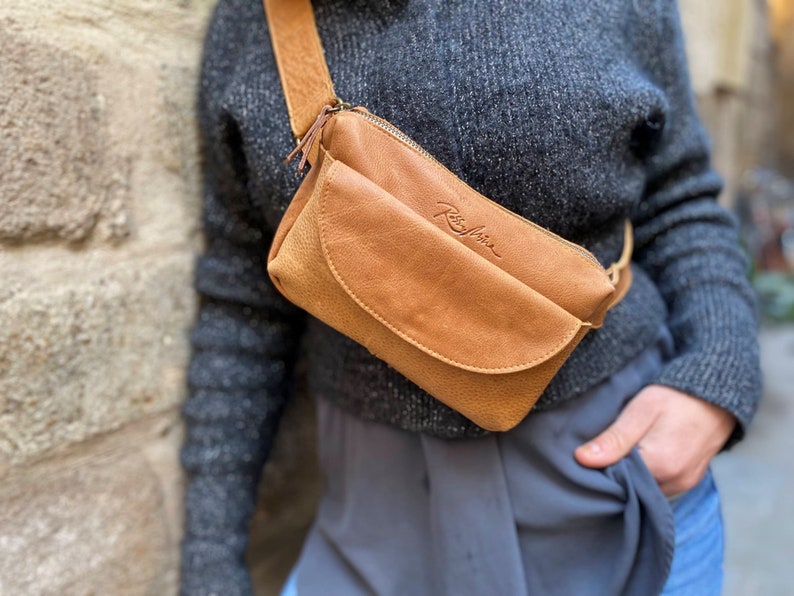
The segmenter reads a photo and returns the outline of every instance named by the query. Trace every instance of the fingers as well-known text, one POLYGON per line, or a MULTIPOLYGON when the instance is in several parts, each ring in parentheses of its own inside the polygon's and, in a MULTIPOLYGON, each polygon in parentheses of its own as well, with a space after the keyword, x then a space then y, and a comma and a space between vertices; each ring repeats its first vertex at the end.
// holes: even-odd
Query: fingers
POLYGON ((660 413, 658 402, 652 395, 640 392, 624 409, 616 420, 605 430, 592 440, 576 449, 574 455, 577 461, 585 467, 600 468, 615 464, 629 453, 634 446, 641 440, 653 425, 660 413))
POLYGON ((710 461, 714 454, 711 450, 700 445, 698 434, 693 431, 687 433, 671 431, 665 423, 657 422, 657 426, 649 431, 639 444, 640 455, 649 471, 656 480, 662 493, 670 497, 686 492, 698 484, 706 473, 710 461))
POLYGON ((658 481, 659 487, 662 493, 669 498, 675 497, 692 489, 702 480, 705 475, 707 470, 707 465, 693 471, 689 471, 673 477, 669 480, 665 481, 658 481))

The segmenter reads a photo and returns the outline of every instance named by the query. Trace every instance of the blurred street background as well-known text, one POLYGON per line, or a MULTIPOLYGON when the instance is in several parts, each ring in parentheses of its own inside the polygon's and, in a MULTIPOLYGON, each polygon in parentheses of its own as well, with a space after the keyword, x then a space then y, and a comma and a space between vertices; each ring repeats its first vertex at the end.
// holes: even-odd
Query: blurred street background
POLYGON ((725 595, 730 596, 784 596, 794 594, 794 401, 794 191, 794 1, 788 0, 761 2, 724 1, 712 3, 681 2, 688 39, 692 77, 702 115, 714 142, 715 163, 728 183, 722 198, 740 216, 745 244, 754 261, 753 280, 761 300, 762 318, 761 345, 765 387, 764 399, 746 440, 714 461, 714 472, 722 493, 727 545, 725 595))
POLYGON ((766 386, 764 400, 747 439, 729 453, 718 456, 714 464, 715 476, 723 498, 723 513, 726 525, 727 553, 725 595, 731 596, 776 595, 782 596, 794 594, 794 474, 794 338, 794 326, 769 326, 763 330, 761 337, 762 354, 766 386))

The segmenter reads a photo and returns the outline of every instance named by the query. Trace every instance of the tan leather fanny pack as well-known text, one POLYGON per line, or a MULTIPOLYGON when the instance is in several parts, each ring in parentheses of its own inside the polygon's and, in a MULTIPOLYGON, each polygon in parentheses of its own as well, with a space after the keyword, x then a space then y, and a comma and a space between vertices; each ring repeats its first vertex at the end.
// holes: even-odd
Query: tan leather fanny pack
POLYGON ((276 233, 268 258, 268 275, 286 298, 368 349, 445 404, 487 430, 506 431, 521 421, 586 332, 600 326, 607 311, 621 299, 630 286, 631 228, 627 222, 623 255, 606 271, 590 252, 511 212, 476 192, 391 124, 360 107, 352 108, 336 99, 322 51, 309 0, 264 0, 274 50, 298 147, 311 168, 291 202, 276 233))

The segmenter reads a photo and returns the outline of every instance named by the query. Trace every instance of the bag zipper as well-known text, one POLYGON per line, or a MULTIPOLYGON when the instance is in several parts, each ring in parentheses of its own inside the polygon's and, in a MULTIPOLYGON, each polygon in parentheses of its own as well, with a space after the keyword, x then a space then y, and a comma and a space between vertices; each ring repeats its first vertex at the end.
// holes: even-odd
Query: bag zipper
MULTIPOLYGON (((335 106, 325 106, 313 124, 290 155, 285 161, 291 161, 299 151, 304 151, 299 167, 299 171, 303 171, 312 143, 329 119, 336 114, 344 112, 350 112, 369 121, 387 132, 408 146, 423 157, 431 161, 444 170, 457 178, 452 172, 423 147, 389 122, 361 108, 354 107, 338 98, 335 106)), ((552 239, 574 250, 603 269, 602 265, 590 252, 578 245, 559 236, 539 225, 521 216, 479 193, 483 198, 508 214, 518 219, 552 239)))

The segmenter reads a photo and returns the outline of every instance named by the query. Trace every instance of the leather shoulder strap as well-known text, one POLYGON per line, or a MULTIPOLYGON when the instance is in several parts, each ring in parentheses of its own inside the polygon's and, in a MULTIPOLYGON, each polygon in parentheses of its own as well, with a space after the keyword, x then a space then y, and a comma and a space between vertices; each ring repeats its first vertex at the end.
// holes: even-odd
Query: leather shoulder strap
POLYGON ((608 307, 610 309, 619 303, 628 291, 632 282, 630 265, 633 252, 633 228, 630 219, 626 218, 624 225, 624 242, 621 257, 606 270, 616 290, 614 297, 608 307))
POLYGON ((335 105, 336 97, 318 33, 310 0, 263 0, 273 48, 287 105, 292 130, 296 139, 301 139, 309 129, 325 105, 335 105))

